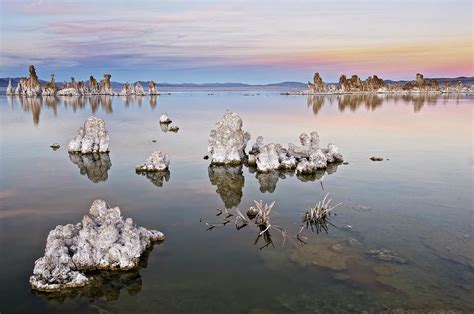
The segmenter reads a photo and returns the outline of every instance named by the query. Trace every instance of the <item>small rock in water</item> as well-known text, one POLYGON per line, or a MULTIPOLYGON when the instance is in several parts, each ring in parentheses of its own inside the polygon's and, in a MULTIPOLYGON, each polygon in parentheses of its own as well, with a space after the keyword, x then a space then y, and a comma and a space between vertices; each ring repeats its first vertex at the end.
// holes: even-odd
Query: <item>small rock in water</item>
POLYGON ((346 161, 341 164, 345 165, 348 165, 350 163, 346 161))
POLYGON ((176 133, 177 131, 178 133, 179 128, 178 126, 169 126, 168 131, 176 133))
POLYGON ((204 160, 208 160, 209 158, 208 154, 207 156, 206 154, 203 158, 204 160))
POLYGON ((380 249, 374 249, 369 251, 368 254, 370 255, 374 258, 378 259, 382 261, 392 262, 396 263, 403 264, 407 263, 407 260, 405 258, 401 257, 395 252, 387 249, 382 248, 380 249))
POLYGON ((136 172, 151 172, 164 171, 168 170, 170 159, 168 155, 164 154, 159 151, 154 151, 148 158, 144 163, 136 167, 136 172))
POLYGON ((53 144, 49 146, 55 151, 59 149, 60 148, 60 144, 56 143, 53 143, 53 144))
POLYGON ((383 161, 383 158, 382 157, 374 156, 370 158, 370 160, 375 161, 383 161))
POLYGON ((156 143, 158 141, 156 140, 152 140, 153 143, 156 143))
POLYGON ((160 118, 159 122, 163 124, 168 124, 172 122, 173 121, 169 119, 171 118, 169 118, 167 113, 162 113, 160 117, 160 118))
POLYGON ((164 234, 156 230, 151 230, 135 226, 131 218, 123 218, 119 207, 110 208, 105 201, 98 199, 93 202, 89 210, 89 215, 85 215, 80 223, 75 224, 59 225, 49 233, 47 240, 44 256, 35 261, 33 273, 29 280, 33 289, 43 291, 56 291, 66 288, 81 287, 91 282, 92 278, 86 274, 90 271, 104 269, 112 270, 121 269, 125 270, 136 268, 139 264, 142 253, 156 241, 165 239, 164 234))

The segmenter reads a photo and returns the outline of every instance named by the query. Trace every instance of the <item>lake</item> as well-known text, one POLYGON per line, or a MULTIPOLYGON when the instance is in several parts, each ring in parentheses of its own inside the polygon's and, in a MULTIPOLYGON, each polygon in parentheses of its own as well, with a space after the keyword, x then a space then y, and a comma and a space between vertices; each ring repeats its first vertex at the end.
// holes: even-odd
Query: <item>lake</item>
POLYGON ((283 96, 275 91, 249 91, 175 92, 157 97, 27 98, 0 96, 1 141, 0 222, 0 313, 47 313, 118 313, 151 312, 170 313, 283 313, 380 312, 394 310, 453 310, 472 313, 474 309, 473 184, 473 96, 454 95, 356 96, 283 96), (58 294, 33 293, 28 282, 36 259, 43 256, 47 235, 56 225, 79 222, 97 197, 119 207, 125 217, 132 217, 137 224, 164 232, 167 239, 145 254, 140 269, 124 272, 104 272, 97 275, 99 281, 87 287, 58 294), (259 174, 246 167, 210 167, 206 159, 208 133, 227 109, 238 113, 252 137, 247 148, 262 134, 266 143, 297 143, 301 132, 318 131, 323 145, 334 142, 349 164, 334 165, 326 171, 309 177, 288 173, 259 174), (258 229, 254 224, 237 230, 234 222, 208 230, 205 224, 222 222, 217 210, 226 208, 234 214, 236 206, 245 212, 254 200, 275 201, 270 223, 286 228, 290 236, 283 245, 282 235, 272 229, 272 244, 258 238, 258 229), (69 156, 66 145, 91 114, 104 119, 111 139, 109 156, 102 158, 69 156), (342 205, 336 209, 327 232, 318 233, 304 229, 305 244, 293 237, 300 229, 302 213, 326 195, 342 205), (135 174, 135 167, 156 150, 168 153, 171 159, 169 176, 148 176, 135 174), (163 132, 158 122, 163 111, 181 128, 177 133, 163 132), (55 141, 62 146, 55 152, 49 147, 55 141), (368 159, 379 155, 385 160, 376 162, 368 159))

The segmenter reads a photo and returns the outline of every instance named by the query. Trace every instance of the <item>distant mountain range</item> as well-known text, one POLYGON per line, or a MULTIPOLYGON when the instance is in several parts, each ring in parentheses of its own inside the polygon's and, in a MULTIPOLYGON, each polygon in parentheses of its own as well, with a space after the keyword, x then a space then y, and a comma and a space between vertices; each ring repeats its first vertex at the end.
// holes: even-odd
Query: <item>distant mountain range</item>
MULTIPOLYGON (((266 84, 251 84, 230 82, 224 83, 156 83, 158 90, 169 89, 203 89, 207 88, 214 89, 227 89, 225 88, 234 89, 305 89, 308 83, 287 81, 285 82, 266 84)), ((435 79, 443 85, 446 80, 453 84, 459 81, 466 85, 470 85, 474 84, 474 77, 458 77, 454 78, 424 78, 430 80, 435 79)), ((0 78, 0 91, 4 91, 8 85, 9 78, 0 78)), ((112 88, 117 91, 119 91, 124 83, 118 82, 112 82, 112 88)), ((391 80, 385 80, 385 82, 390 84, 397 83, 405 83, 409 80, 401 80, 397 81, 391 80)), ((16 87, 17 84, 21 78, 11 78, 13 87, 16 87)), ((140 83, 147 91, 148 87, 149 81, 140 81, 140 83)), ((41 84, 48 82, 40 79, 41 84)))

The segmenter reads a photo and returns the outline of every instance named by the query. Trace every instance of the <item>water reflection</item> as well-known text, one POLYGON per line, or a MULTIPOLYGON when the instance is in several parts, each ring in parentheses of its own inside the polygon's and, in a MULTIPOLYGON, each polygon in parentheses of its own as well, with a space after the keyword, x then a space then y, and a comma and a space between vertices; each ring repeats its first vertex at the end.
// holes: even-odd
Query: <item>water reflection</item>
POLYGON ((108 180, 108 171, 112 166, 110 158, 107 153, 96 153, 88 154, 84 155, 80 154, 69 153, 69 157, 72 163, 73 163, 79 167, 81 175, 86 175, 92 182, 96 183, 108 180))
POLYGON ((137 172, 137 174, 143 175, 147 177, 156 187, 162 187, 165 181, 168 182, 170 178, 170 172, 171 171, 167 170, 165 171, 145 172, 137 172))
MULTIPOLYGON (((375 110, 382 107, 383 104, 389 102, 401 102, 407 105, 413 106, 415 112, 419 112, 425 105, 432 106, 454 100, 458 101, 466 96, 463 94, 409 94, 401 95, 363 94, 359 95, 354 94, 350 95, 307 95, 307 106, 313 110, 314 114, 318 114, 325 105, 337 105, 339 111, 343 112, 347 110, 354 111, 364 108, 371 110, 375 110)), ((148 100, 151 109, 156 109, 159 96, 155 95, 149 96, 127 96, 115 97, 103 95, 97 95, 95 96, 66 96, 62 97, 52 96, 47 96, 30 98, 19 96, 7 96, 7 102, 12 109, 19 105, 26 112, 31 112, 33 116, 33 121, 35 125, 39 124, 40 116, 42 108, 45 107, 52 109, 56 117, 59 105, 65 108, 71 108, 75 112, 78 110, 84 110, 89 106, 94 114, 99 108, 110 114, 113 113, 113 103, 115 99, 120 99, 126 108, 136 103, 140 109, 144 101, 148 100)))
POLYGON ((153 246, 144 252, 140 259, 138 267, 134 269, 125 271, 110 271, 104 270, 91 272, 91 275, 94 279, 86 286, 77 288, 65 289, 55 292, 43 292, 35 290, 30 291, 47 301, 54 301, 59 303, 63 303, 68 299, 83 298, 89 301, 95 301, 100 299, 104 299, 107 301, 114 301, 118 300, 122 289, 125 289, 131 297, 137 295, 141 292, 142 286, 142 279, 140 273, 140 269, 147 267, 148 257, 153 248, 153 246))
MULTIPOLYGON (((284 171, 277 170, 265 173, 257 172, 257 169, 254 167, 249 167, 249 173, 255 173, 255 176, 258 181, 260 185, 260 192, 265 193, 271 193, 275 192, 277 183, 279 179, 285 179, 288 177, 292 177, 295 175, 295 171, 288 170, 284 171)), ((313 173, 305 174, 297 173, 296 176, 297 179, 303 182, 313 182, 317 180, 321 180, 325 174, 331 175, 336 172, 338 167, 342 163, 329 163, 326 169, 320 169, 313 173)))
POLYGON ((208 174, 211 184, 217 186, 217 192, 223 201, 226 208, 230 208, 238 206, 240 204, 243 194, 242 190, 244 186, 245 179, 244 178, 242 168, 243 170, 243 165, 235 166, 212 166, 212 165, 208 167, 208 174))
POLYGON ((383 103, 388 102, 401 102, 407 105, 413 106, 414 112, 419 112, 423 107, 426 104, 430 106, 434 106, 438 104, 438 102, 446 102, 449 100, 454 100, 458 101, 466 96, 462 94, 445 94, 441 95, 437 94, 402 94, 398 95, 368 94, 353 94, 349 95, 307 95, 307 106, 312 108, 314 114, 317 115, 326 103, 331 106, 336 104, 340 112, 348 111, 355 111, 362 108, 372 111, 382 107, 383 103))
MULTIPOLYGON (((34 97, 10 96, 6 97, 10 108, 14 109, 16 106, 20 106, 25 112, 31 112, 33 117, 33 121, 35 125, 39 125, 41 110, 45 107, 51 109, 56 117, 58 112, 58 107, 62 106, 66 109, 71 108, 75 112, 79 110, 85 110, 89 105, 93 114, 94 113, 101 109, 109 114, 113 113, 113 103, 114 97, 105 95, 96 95, 94 96, 69 96, 65 97, 51 96, 34 97)), ((137 96, 120 97, 126 108, 136 103, 140 108, 144 100, 143 98, 149 98, 149 104, 152 109, 156 109, 158 96, 154 95, 149 97, 137 96)))

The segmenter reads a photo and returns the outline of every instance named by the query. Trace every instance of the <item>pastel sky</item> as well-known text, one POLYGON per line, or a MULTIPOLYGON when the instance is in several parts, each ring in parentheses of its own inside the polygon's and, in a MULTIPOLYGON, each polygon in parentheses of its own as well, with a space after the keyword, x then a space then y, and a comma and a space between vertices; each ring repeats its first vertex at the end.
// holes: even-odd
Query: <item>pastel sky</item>
POLYGON ((77 79, 86 79, 91 74, 100 78, 105 71, 111 73, 114 81, 154 80, 160 82, 233 82, 266 83, 286 81, 308 81, 317 70, 325 81, 337 81, 340 74, 359 74, 363 79, 372 73, 388 79, 413 79, 417 71, 428 77, 473 75, 473 0, 461 0, 336 1, 296 0, 285 1, 271 0, 216 1, 150 0, 52 1, 0 0, 0 77, 26 76, 28 64, 35 64, 40 78, 46 79, 54 72, 58 80, 65 80, 73 76, 77 79))

